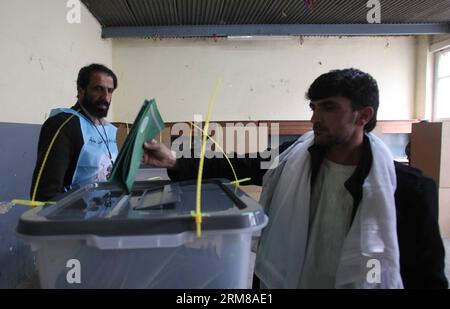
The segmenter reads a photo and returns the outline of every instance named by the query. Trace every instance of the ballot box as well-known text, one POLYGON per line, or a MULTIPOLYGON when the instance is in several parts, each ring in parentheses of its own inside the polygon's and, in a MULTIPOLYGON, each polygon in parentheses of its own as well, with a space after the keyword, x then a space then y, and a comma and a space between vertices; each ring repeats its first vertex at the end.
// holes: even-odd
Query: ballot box
POLYGON ((259 233, 268 221, 259 204, 236 186, 224 179, 203 180, 201 188, 201 207, 202 219, 199 237, 195 220, 196 196, 196 182, 144 181, 136 182, 130 195, 110 183, 93 183, 68 194, 54 205, 39 207, 30 210, 22 215, 17 227, 17 234, 29 244, 36 253, 41 288, 113 288, 200 289, 246 288, 249 274, 250 247, 252 236, 259 233))

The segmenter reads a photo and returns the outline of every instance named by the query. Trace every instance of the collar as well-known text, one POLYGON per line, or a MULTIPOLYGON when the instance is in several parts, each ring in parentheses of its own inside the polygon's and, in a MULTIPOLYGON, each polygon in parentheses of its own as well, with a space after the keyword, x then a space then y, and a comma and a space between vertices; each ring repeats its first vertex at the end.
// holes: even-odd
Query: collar
MULTIPOLYGON (((345 187, 353 197, 353 201, 352 220, 354 219, 358 206, 361 201, 362 197, 362 187, 365 179, 369 174, 373 159, 372 154, 369 138, 365 134, 363 138, 363 142, 362 153, 361 158, 354 172, 350 177, 344 184, 345 187)), ((311 156, 311 165, 312 169, 311 176, 311 190, 312 190, 319 170, 325 156, 325 147, 316 145, 312 145, 308 150, 311 156)))

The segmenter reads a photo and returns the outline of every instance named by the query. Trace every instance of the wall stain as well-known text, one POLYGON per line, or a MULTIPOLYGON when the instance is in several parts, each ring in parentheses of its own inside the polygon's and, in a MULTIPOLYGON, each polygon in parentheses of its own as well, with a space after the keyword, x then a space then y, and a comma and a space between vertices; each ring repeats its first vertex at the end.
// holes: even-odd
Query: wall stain
POLYGON ((39 57, 39 63, 41 67, 41 70, 44 71, 45 71, 44 67, 42 63, 42 61, 39 57))

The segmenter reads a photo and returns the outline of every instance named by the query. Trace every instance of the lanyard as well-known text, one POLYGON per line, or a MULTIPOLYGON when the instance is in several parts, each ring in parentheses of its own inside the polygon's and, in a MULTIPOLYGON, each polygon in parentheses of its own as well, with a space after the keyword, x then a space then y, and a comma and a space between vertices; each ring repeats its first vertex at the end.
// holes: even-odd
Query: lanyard
POLYGON ((105 129, 103 125, 100 120, 100 125, 102 126, 104 134, 105 134, 105 139, 95 124, 91 121, 91 123, 94 127, 98 133, 105 145, 107 149, 110 160, 112 165, 114 164, 112 157, 112 155, 110 149, 108 145, 108 137, 105 129))

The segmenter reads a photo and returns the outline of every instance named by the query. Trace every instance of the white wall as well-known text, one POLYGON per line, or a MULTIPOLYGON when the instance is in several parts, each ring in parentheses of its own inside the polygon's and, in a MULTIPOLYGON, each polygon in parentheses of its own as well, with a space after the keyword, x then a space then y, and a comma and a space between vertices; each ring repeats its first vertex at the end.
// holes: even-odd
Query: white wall
POLYGON ((331 69, 337 68, 356 67, 371 73, 379 82, 381 101, 378 119, 409 119, 413 117, 415 94, 415 37, 306 37, 283 40, 259 41, 232 41, 225 39, 202 38, 194 39, 122 39, 113 41, 113 59, 114 69, 119 77, 119 87, 114 96, 114 120, 132 122, 144 98, 155 97, 164 120, 169 122, 192 120, 194 113, 206 113, 208 102, 216 80, 223 79, 213 111, 213 120, 256 120, 273 119, 284 120, 309 119, 310 114, 307 102, 304 98, 305 91, 315 78, 331 69))
POLYGON ((310 114, 304 94, 310 84, 317 76, 334 68, 356 67, 369 72, 378 80, 381 91, 381 105, 378 119, 408 119, 414 117, 415 97, 415 42, 413 37, 311 37, 264 41, 233 41, 209 38, 148 40, 136 39, 101 40, 101 26, 82 5, 80 24, 70 24, 65 20, 69 9, 65 0, 42 0, 38 1, 20 0, 10 1, 0 0, 0 67, 4 69, 0 77, 0 122, 43 123, 51 107, 70 106, 76 101, 76 77, 80 67, 92 62, 100 62, 112 67, 119 77, 119 88, 114 95, 110 120, 132 122, 144 98, 155 96, 165 121, 181 121, 192 120, 194 113, 205 113, 212 90, 217 79, 223 79, 213 111, 213 120, 309 119, 310 114))
POLYGON ((101 40, 101 28, 99 24, 85 7, 81 5, 81 24, 69 24, 66 19, 67 14, 71 8, 66 8, 67 0, 41 0, 37 1, 23 0, 16 0, 12 1, 0 0, 0 67, 2 71, 0 75, 0 122, 36 123, 40 124, 45 120, 48 113, 51 108, 64 106, 69 107, 76 101, 76 80, 79 69, 84 65, 94 62, 99 62, 111 67, 112 61, 112 49, 110 40, 101 40))

